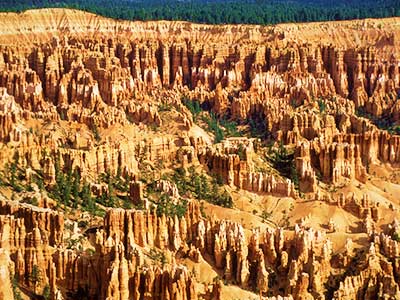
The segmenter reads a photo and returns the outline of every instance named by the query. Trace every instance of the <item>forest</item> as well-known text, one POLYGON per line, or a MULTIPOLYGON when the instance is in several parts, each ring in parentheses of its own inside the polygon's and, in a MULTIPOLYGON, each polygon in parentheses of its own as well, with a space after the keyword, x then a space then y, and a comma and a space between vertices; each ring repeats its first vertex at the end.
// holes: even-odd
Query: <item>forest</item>
POLYGON ((220 24, 258 24, 265 25, 281 23, 296 22, 330 21, 369 18, 378 18, 400 16, 400 0, 339 0, 335 1, 327 0, 318 0, 314 1, 304 0, 233 0, 229 1, 217 0, 124 0, 117 1, 101 0, 66 0, 62 1, 46 0, 32 0, 28 1, 14 0, 0 0, 0 10, 8 12, 20 12, 28 9, 50 7, 56 7, 73 8, 83 10, 112 18, 130 20, 181 20, 199 23, 220 24))

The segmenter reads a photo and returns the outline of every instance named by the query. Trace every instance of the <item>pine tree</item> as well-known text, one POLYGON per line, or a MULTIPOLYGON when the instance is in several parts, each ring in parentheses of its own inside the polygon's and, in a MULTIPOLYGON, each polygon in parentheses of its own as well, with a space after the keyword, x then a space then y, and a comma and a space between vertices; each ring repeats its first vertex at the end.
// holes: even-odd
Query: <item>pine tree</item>
POLYGON ((87 209, 90 212, 94 213, 96 206, 95 202, 91 195, 90 186, 90 184, 85 181, 82 186, 82 189, 80 193, 80 197, 82 202, 81 205, 87 209))
POLYGON ((29 282, 33 285, 35 290, 36 290, 37 285, 42 281, 42 277, 41 272, 38 266, 37 265, 33 265, 31 273, 29 275, 29 282))
POLYGON ((72 181, 72 173, 70 169, 69 169, 67 173, 67 176, 63 186, 62 185, 62 189, 63 203, 67 206, 71 205, 70 204, 71 197, 72 181))
POLYGON ((72 195, 74 199, 74 208, 77 208, 78 200, 79 199, 80 183, 81 177, 80 179, 80 174, 77 168, 75 168, 74 172, 72 177, 73 177, 72 191, 72 195))

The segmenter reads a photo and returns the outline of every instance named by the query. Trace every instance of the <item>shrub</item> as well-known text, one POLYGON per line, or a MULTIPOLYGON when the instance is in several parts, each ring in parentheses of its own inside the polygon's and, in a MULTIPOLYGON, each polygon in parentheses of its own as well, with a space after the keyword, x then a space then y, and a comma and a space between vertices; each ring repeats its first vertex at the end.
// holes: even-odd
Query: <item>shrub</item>
POLYGON ((326 104, 325 102, 321 97, 318 101, 318 105, 319 107, 320 113, 324 113, 326 109, 326 104))
POLYGON ((164 252, 156 250, 155 248, 151 248, 148 254, 148 255, 152 260, 161 264, 161 266, 164 266, 167 262, 166 256, 165 256, 164 252))
POLYGON ((203 121, 207 124, 208 128, 208 130, 212 132, 213 133, 215 137, 214 139, 214 143, 218 143, 222 141, 225 137, 224 131, 223 130, 220 126, 219 122, 214 113, 210 113, 210 117, 203 117, 203 121))
POLYGON ((244 147, 243 144, 239 144, 238 149, 238 155, 241 161, 242 159, 242 161, 246 160, 246 152, 244 147))
POLYGON ((241 132, 238 131, 238 124, 234 121, 229 121, 224 118, 223 117, 220 121, 220 125, 224 128, 227 136, 232 137, 238 137, 242 135, 241 132))
POLYGON ((102 141, 101 140, 101 137, 99 132, 98 129, 97 125, 93 123, 90 128, 92 132, 94 139, 98 142, 102 141))
POLYGON ((88 221, 84 220, 80 220, 78 223, 78 227, 83 228, 84 228, 84 229, 88 227, 88 221))
POLYGON ((29 275, 29 282, 35 286, 42 281, 42 277, 41 272, 38 266, 37 265, 33 265, 31 273, 29 275))
POLYGON ((251 137, 264 138, 266 138, 269 134, 268 130, 267 129, 266 124, 263 118, 258 116, 254 116, 249 119, 248 124, 250 128, 250 133, 251 137))
POLYGON ((45 287, 44 287, 42 295, 45 300, 49 300, 51 295, 50 294, 50 287, 47 283, 45 287))
POLYGON ((232 198, 226 190, 225 190, 221 193, 218 191, 216 194, 212 195, 210 199, 209 199, 211 203, 224 207, 228 208, 232 208, 233 206, 233 202, 232 198))
POLYGON ((214 178, 210 179, 203 174, 199 174, 195 172, 194 168, 189 168, 189 176, 186 176, 183 168, 177 168, 172 176, 172 180, 176 184, 180 194, 183 195, 190 191, 193 197, 199 200, 205 200, 210 203, 221 206, 231 208, 233 207, 233 202, 232 198, 226 190, 222 187, 223 181, 222 177, 216 174, 214 178))
POLYGON ((186 212, 187 208, 187 202, 186 200, 182 200, 178 203, 177 204, 173 203, 169 196, 165 194, 162 194, 160 198, 158 203, 156 212, 158 216, 166 215, 167 216, 172 217, 177 216, 180 218, 184 216, 186 212))
POLYGON ((291 179, 294 184, 296 189, 298 190, 299 188, 299 180, 296 168, 295 169, 294 158, 294 153, 289 153, 285 147, 282 142, 281 142, 277 150, 273 151, 272 156, 271 163, 272 161, 273 166, 281 175, 290 179, 291 179))
POLYGON ((205 203, 201 202, 200 207, 200 212, 203 218, 206 218, 207 216, 205 212, 204 204, 205 203))
POLYGON ((272 215, 272 212, 268 212, 267 210, 263 210, 261 214, 261 217, 264 221, 269 219, 272 215))
POLYGON ((38 199, 36 197, 32 197, 30 200, 30 204, 35 205, 33 206, 38 206, 38 199))
POLYGON ((22 300, 22 296, 18 288, 18 276, 16 273, 11 279, 12 286, 14 298, 14 300, 22 300))
POLYGON ((191 113, 192 113, 194 121, 198 120, 197 119, 197 117, 202 111, 202 109, 200 105, 199 101, 187 99, 184 98, 182 101, 184 105, 188 108, 191 113))

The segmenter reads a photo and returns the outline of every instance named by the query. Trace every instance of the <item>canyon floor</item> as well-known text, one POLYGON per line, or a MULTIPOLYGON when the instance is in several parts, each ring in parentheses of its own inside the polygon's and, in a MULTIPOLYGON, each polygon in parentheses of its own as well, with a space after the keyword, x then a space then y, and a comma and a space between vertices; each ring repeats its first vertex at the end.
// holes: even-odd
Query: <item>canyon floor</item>
POLYGON ((310 300, 315 299, 400 299, 400 227, 399 222, 400 196, 400 18, 377 19, 268 26, 191 24, 186 22, 131 22, 108 19, 81 11, 64 9, 41 9, 18 13, 0 13, 0 299, 105 299, 109 300, 274 299, 310 300))

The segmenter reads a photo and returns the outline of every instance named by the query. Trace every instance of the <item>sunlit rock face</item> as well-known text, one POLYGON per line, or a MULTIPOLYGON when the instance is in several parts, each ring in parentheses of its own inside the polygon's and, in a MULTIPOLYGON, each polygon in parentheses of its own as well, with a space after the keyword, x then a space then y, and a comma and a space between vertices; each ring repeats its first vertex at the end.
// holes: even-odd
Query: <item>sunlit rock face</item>
POLYGON ((169 300, 212 299, 395 299, 400 298, 399 232, 398 215, 400 140, 398 133, 400 119, 399 18, 269 26, 225 25, 215 26, 182 22, 138 22, 118 21, 75 10, 43 9, 16 14, 0 14, 0 282, 0 299, 22 298, 126 300, 152 299, 169 300))

